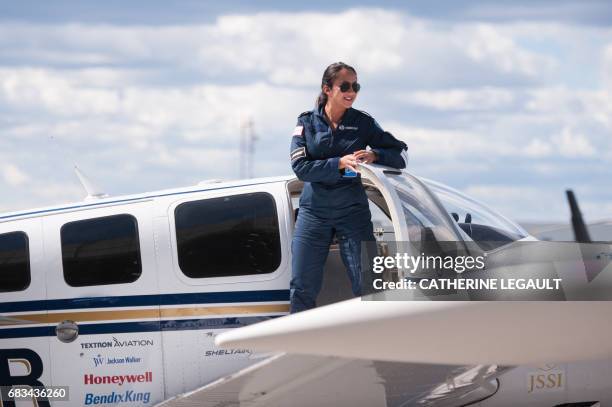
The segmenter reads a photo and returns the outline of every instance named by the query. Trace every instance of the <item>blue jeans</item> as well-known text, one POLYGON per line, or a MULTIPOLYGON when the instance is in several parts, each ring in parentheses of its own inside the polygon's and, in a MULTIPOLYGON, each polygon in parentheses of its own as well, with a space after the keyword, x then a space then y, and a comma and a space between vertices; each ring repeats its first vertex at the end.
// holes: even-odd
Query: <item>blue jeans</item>
POLYGON ((363 241, 374 241, 373 230, 369 208, 360 207, 355 210, 334 218, 323 217, 308 208, 300 208, 292 242, 292 277, 290 285, 291 314, 316 307, 316 299, 322 287, 324 266, 327 258, 334 234, 337 236, 342 260, 347 270, 354 296, 361 296, 361 245, 363 241))

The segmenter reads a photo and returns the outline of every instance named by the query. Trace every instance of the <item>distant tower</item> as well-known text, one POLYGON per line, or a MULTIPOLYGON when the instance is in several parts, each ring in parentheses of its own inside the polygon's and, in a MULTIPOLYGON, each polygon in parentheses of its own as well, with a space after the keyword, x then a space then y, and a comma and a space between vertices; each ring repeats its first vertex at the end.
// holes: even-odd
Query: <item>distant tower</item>
POLYGON ((240 154, 240 178, 252 178, 254 174, 254 165, 255 143, 257 141, 257 137, 254 131, 254 124, 253 119, 249 118, 241 123, 240 154))

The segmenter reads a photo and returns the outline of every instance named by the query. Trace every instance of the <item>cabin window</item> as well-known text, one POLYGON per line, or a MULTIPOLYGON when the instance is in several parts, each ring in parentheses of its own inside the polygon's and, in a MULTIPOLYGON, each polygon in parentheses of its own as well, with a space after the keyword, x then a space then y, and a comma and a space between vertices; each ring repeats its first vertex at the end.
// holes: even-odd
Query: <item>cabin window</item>
POLYGON ((277 269, 281 260, 280 238, 277 211, 274 199, 270 194, 261 192, 187 202, 179 205, 175 210, 175 219, 178 253, 178 260, 180 268, 185 275, 192 278, 222 277, 271 273, 277 269))
POLYGON ((23 232, 12 232, 8 233, 0 234, 0 292, 24 291, 29 285, 31 280, 30 273, 30 264, 28 242, 28 236, 23 232))
POLYGON ((68 223, 62 226, 61 231, 62 257, 64 277, 68 285, 75 287, 129 283, 138 279, 142 272, 137 221, 132 215, 123 214, 117 215, 76 221, 68 223))

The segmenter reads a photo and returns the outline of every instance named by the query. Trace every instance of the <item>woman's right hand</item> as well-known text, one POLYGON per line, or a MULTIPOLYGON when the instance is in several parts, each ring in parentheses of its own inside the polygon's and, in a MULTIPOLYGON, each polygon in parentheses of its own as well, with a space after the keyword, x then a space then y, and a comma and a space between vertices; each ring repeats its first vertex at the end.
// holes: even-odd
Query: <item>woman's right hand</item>
POLYGON ((343 169, 348 168, 352 170, 353 171, 358 172, 356 168, 357 166, 357 161, 354 155, 353 154, 349 154, 344 156, 340 158, 339 165, 339 169, 343 169))

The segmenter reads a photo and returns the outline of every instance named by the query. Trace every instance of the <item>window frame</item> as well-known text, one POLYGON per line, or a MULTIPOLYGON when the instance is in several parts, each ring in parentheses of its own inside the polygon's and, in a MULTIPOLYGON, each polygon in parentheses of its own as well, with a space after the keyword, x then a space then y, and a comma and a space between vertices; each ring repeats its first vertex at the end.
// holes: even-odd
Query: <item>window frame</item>
POLYGON ((253 188, 232 188, 231 192, 220 190, 205 191, 187 196, 168 205, 167 209, 172 260, 172 264, 179 281, 192 286, 203 286, 225 284, 268 282, 277 278, 288 269, 288 248, 286 240, 290 227, 287 223, 288 219, 285 213, 289 211, 286 200, 280 199, 276 184, 269 189, 253 188), (178 243, 177 239, 175 211, 177 207, 184 203, 208 200, 217 198, 232 197, 263 192, 271 197, 275 207, 276 218, 280 242, 280 262, 276 269, 270 273, 260 274, 248 274, 229 276, 197 277, 190 277, 184 273, 180 267, 178 257, 178 243))
POLYGON ((15 230, 13 231, 1 232, 0 237, 3 235, 7 235, 16 233, 25 236, 25 250, 27 257, 27 282, 26 286, 20 289, 16 290, 2 290, 0 286, 0 294, 19 293, 26 291, 30 287, 32 283, 32 256, 30 250, 30 240, 28 235, 26 231, 20 230, 15 230))
POLYGON ((140 230, 137 217, 130 213, 123 212, 121 213, 115 213, 99 216, 90 217, 77 219, 62 223, 59 229, 59 246, 60 254, 61 274, 66 285, 72 288, 103 287, 106 286, 116 286, 132 284, 141 279, 144 269, 142 254, 142 248, 140 236, 140 230), (117 217, 120 216, 127 216, 134 222, 135 228, 135 234, 137 246, 137 253, 139 261, 140 273, 136 279, 129 281, 100 284, 72 285, 67 279, 64 264, 64 256, 63 249, 64 245, 62 235, 65 227, 72 224, 113 217, 117 217))

